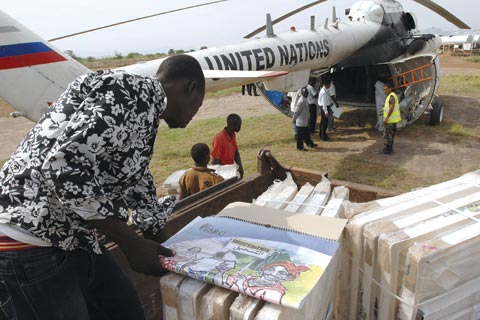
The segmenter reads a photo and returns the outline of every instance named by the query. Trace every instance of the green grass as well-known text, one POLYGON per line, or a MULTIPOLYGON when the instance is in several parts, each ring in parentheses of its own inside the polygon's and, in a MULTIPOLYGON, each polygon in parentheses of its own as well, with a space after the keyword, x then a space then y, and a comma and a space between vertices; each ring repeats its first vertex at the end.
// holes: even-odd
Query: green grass
POLYGON ((447 75, 442 77, 439 91, 440 95, 455 95, 470 96, 475 98, 480 99, 480 76, 466 75, 447 75))
POLYGON ((228 96, 234 94, 236 94, 241 91, 241 87, 234 87, 222 90, 221 90, 214 92, 210 92, 206 94, 206 98, 216 98, 228 96))
MULTIPOLYGON (((321 145, 315 151, 305 152, 297 152, 293 137, 291 119, 281 114, 272 114, 263 116, 243 118, 242 128, 236 137, 238 142, 246 177, 256 173, 257 157, 258 151, 263 148, 271 150, 276 159, 285 166, 291 166, 324 172, 328 172, 330 178, 356 182, 390 189, 407 191, 423 183, 408 175, 406 169, 393 164, 382 163, 381 159, 368 159, 370 151, 358 155, 352 154, 348 155, 337 151, 338 146, 332 146, 332 153, 325 145, 321 145)), ((194 143, 203 142, 210 145, 214 135, 224 127, 225 123, 224 116, 205 120, 199 120, 192 123, 185 129, 169 129, 165 126, 161 127, 158 133, 155 151, 152 159, 151 170, 159 186, 170 174, 177 170, 189 168, 193 165, 190 155, 190 148, 194 143)), ((343 141, 365 140, 373 131, 368 121, 369 114, 361 111, 357 115, 353 124, 342 120, 337 121, 338 126, 344 126, 346 130, 339 130, 334 134, 337 141, 343 141), (359 123, 363 128, 352 128, 359 123)))
POLYGON ((458 123, 447 122, 443 122, 438 128, 447 134, 456 137, 467 137, 480 139, 480 135, 476 129, 472 128, 466 127, 458 123))
POLYGON ((480 62, 480 55, 476 54, 477 55, 473 55, 465 58, 466 61, 476 63, 480 62))
MULTIPOLYGON (((157 183, 161 183, 174 171, 191 167, 193 164, 190 154, 190 149, 193 144, 201 142, 211 145, 212 140, 215 134, 221 130, 225 125, 225 117, 218 117, 210 119, 196 121, 192 123, 185 129, 169 129, 164 125, 159 129, 156 144, 155 151, 152 159, 151 170, 155 178, 157 183)), ((286 149, 287 145, 291 151, 295 150, 290 130, 284 130, 291 127, 289 118, 279 114, 252 118, 244 118, 241 131, 239 133, 237 138, 240 146, 240 152, 246 176, 253 174, 256 170, 256 156, 260 148, 265 148, 286 149), (258 134, 261 129, 262 135, 258 134)))

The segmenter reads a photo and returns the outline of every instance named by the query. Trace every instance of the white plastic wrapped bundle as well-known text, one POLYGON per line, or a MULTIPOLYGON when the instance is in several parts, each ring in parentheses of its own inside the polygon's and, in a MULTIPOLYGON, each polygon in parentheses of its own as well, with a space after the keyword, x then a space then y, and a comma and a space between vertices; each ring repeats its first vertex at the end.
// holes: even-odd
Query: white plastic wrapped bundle
POLYGON ((426 241, 418 242, 409 247, 406 260, 406 272, 403 278, 403 284, 399 294, 405 303, 400 302, 398 317, 402 319, 413 319, 421 308, 412 307, 451 291, 455 288, 480 276, 480 268, 473 267, 480 261, 480 223, 473 222, 468 225, 426 241))
POLYGON ((395 206, 403 206, 412 207, 424 203, 431 202, 432 197, 435 198, 439 198, 440 196, 456 192, 480 185, 480 170, 479 170, 465 174, 458 178, 434 185, 422 188, 416 189, 410 192, 404 193, 397 196, 384 198, 363 203, 348 203, 345 214, 348 219, 352 218, 356 215, 361 213, 364 215, 385 208, 389 208, 395 206))
POLYGON ((236 298, 230 307, 230 320, 253 320, 259 309, 264 306, 264 301, 245 295, 241 294, 236 297, 236 298))
MULTIPOLYGON (((188 170, 179 170, 174 172, 163 182, 162 187, 166 189, 168 194, 180 194, 180 189, 179 180, 182 175, 188 170)), ((208 165, 208 168, 215 170, 215 173, 223 177, 226 180, 238 176, 238 167, 235 163, 230 165, 208 165)))
POLYGON ((278 209, 284 209, 288 204, 294 198, 298 191, 298 187, 294 183, 293 185, 289 185, 285 186, 282 191, 273 197, 272 201, 267 202, 267 207, 278 209))
POLYGON ((478 319, 478 316, 480 308, 480 278, 477 277, 439 296, 430 299, 417 305, 415 309, 415 316, 411 317, 403 317, 397 319, 401 319, 446 320, 453 320, 478 319))
POLYGON ((300 208, 299 212, 301 213, 313 215, 319 215, 322 211, 324 206, 327 201, 330 194, 331 188, 331 183, 327 178, 323 177, 321 181, 316 185, 314 190, 305 202, 306 205, 300 208))
POLYGON ((358 316, 359 308, 357 305, 362 294, 361 287, 360 270, 359 266, 363 263, 364 250, 362 237, 365 227, 368 223, 384 219, 390 219, 394 217, 413 215, 417 212, 427 210, 438 206, 437 200, 442 200, 442 202, 449 202, 442 197, 456 197, 462 193, 470 194, 478 191, 480 183, 480 171, 475 171, 453 180, 397 196, 378 200, 363 204, 361 207, 371 209, 361 212, 351 212, 350 209, 348 215, 353 216, 347 224, 345 242, 345 252, 351 253, 350 259, 341 264, 346 270, 340 281, 341 290, 335 311, 338 318, 348 318, 353 319, 358 316))
POLYGON ((303 205, 312 192, 313 192, 314 188, 311 184, 307 182, 297 193, 292 201, 287 206, 284 210, 291 212, 296 212, 300 210, 304 205, 303 205))
POLYGON ((160 278, 160 285, 162 298, 163 308, 163 320, 178 320, 178 307, 176 299, 178 289, 181 283, 187 278, 181 275, 173 273, 168 273, 168 274, 160 278))
POLYGON ((177 294, 177 302, 179 319, 202 320, 200 316, 200 312, 201 300, 204 295, 213 287, 208 283, 190 278, 188 278, 180 284, 177 294))
POLYGON ((378 242, 378 257, 380 269, 380 293, 378 301, 379 309, 378 313, 380 319, 393 319, 396 305, 396 299, 390 292, 397 294, 399 290, 399 285, 398 280, 403 278, 406 253, 407 249, 415 242, 427 240, 441 233, 469 223, 471 219, 462 214, 453 211, 448 215, 444 215, 426 221, 390 234, 385 234, 380 236, 378 242))
POLYGON ((229 310, 234 300, 238 295, 238 293, 233 291, 228 290, 223 288, 214 286, 203 296, 201 304, 200 318, 198 319, 205 320, 230 320, 230 312, 229 310))
POLYGON ((180 188, 179 181, 180 177, 188 170, 179 170, 174 172, 163 182, 162 187, 166 189, 169 194, 176 194, 180 193, 180 188))
POLYGON ((215 173, 221 176, 226 180, 238 176, 238 164, 222 165, 216 164, 218 165, 208 165, 208 168, 216 170, 215 171, 215 173))
POLYGON ((342 205, 344 201, 349 199, 349 189, 343 186, 338 186, 333 189, 331 196, 321 214, 322 216, 335 217, 344 218, 343 210, 344 210, 342 205))
POLYGON ((281 200, 289 196, 294 188, 298 189, 290 173, 287 171, 287 176, 285 180, 275 180, 272 185, 269 186, 267 190, 263 193, 256 199, 253 202, 253 204, 261 206, 281 205, 285 205, 285 201, 288 201, 292 199, 294 195, 288 200, 281 200), (289 187, 285 194, 280 195, 286 187, 289 187))
MULTIPOLYGON (((359 294, 362 298, 362 307, 361 312, 368 319, 373 313, 373 309, 376 299, 378 299, 379 290, 378 286, 372 283, 372 278, 379 282, 380 276, 380 270, 377 255, 378 240, 381 235, 398 231, 404 228, 412 227, 419 223, 446 213, 451 210, 449 208, 436 203, 432 203, 432 207, 422 211, 422 206, 417 207, 413 210, 401 211, 401 214, 396 214, 383 219, 371 222, 365 225, 362 237, 363 247, 363 260, 361 263, 363 270, 361 281, 361 290, 359 294)), ((460 192, 441 197, 441 201, 455 200, 449 203, 449 207, 461 207, 470 203, 476 199, 476 195, 468 195, 469 188, 460 192)))

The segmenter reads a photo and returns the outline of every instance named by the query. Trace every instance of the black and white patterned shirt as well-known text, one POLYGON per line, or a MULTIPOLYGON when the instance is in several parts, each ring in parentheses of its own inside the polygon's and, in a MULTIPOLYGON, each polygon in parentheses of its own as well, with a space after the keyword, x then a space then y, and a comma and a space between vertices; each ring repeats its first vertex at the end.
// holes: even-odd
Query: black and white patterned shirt
POLYGON ((102 219, 106 217, 113 217, 126 221, 128 217, 128 208, 134 210, 133 220, 142 229, 156 234, 164 227, 167 215, 173 209, 174 201, 167 201, 161 204, 157 201, 155 185, 149 167, 160 116, 164 112, 167 102, 165 93, 158 79, 151 77, 143 77, 119 71, 100 71, 76 78, 29 133, 0 171, 0 223, 9 223, 19 226, 39 238, 65 250, 84 249, 100 253, 99 245, 94 231, 88 229, 85 220, 102 219))

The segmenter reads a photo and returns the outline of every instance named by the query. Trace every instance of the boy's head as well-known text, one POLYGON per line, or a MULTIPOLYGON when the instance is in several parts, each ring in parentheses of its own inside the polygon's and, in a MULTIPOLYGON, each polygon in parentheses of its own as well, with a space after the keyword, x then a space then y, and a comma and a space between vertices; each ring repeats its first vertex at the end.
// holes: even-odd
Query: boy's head
POLYGON ((242 122, 242 121, 241 117, 237 114, 233 114, 235 113, 228 115, 227 120, 227 128, 229 128, 233 131, 231 132, 239 132, 241 128, 242 122))
POLYGON ((208 164, 210 160, 210 150, 207 144, 203 143, 197 143, 192 146, 191 150, 191 154, 192 158, 194 161, 196 166, 206 167, 208 164))

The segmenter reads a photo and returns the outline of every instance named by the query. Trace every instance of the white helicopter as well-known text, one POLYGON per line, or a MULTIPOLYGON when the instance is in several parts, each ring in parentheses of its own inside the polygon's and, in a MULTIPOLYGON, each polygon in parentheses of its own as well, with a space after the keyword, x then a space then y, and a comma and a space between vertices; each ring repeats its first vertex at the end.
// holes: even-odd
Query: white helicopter
MULTIPOLYGON (((333 7, 332 17, 318 26, 312 16, 309 29, 276 34, 273 29, 273 25, 300 11, 325 1, 319 0, 297 9, 273 21, 267 13, 267 24, 244 37, 249 39, 235 44, 196 51, 188 53, 200 62, 207 80, 206 91, 213 91, 255 82, 265 97, 270 97, 272 92, 290 92, 306 86, 310 77, 319 77, 330 72, 335 81, 340 104, 355 106, 375 106, 374 84, 378 80, 393 79, 401 98, 402 126, 413 123, 427 110, 431 109, 431 124, 441 122, 442 112, 441 104, 434 102, 439 84, 439 68, 437 51, 442 42, 437 35, 415 33, 417 24, 414 14, 404 11, 400 3, 394 0, 367 0, 354 3, 351 8, 345 11, 346 17, 339 19, 333 7), (265 37, 251 38, 266 29, 265 37)), ((0 95, 17 110, 15 114, 37 121, 74 78, 91 71, 41 38, 4 12, 0 11, 0 95)), ((147 76, 154 76, 163 58, 120 68, 147 76)), ((469 28, 466 24, 444 9, 429 0, 414 0, 436 12, 460 28, 469 28)), ((271 104, 285 114, 291 115, 288 106, 277 101, 270 100, 271 104)))

